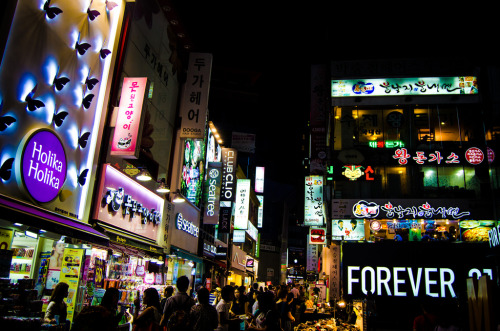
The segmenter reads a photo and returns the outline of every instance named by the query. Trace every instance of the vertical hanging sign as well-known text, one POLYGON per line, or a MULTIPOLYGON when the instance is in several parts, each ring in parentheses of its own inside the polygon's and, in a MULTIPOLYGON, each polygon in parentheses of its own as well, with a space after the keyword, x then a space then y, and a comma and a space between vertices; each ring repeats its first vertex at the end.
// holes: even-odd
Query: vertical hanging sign
POLYGON ((143 108, 144 104, 144 96, 147 89, 147 77, 135 78, 125 77, 123 82, 119 107, 111 149, 111 155, 120 156, 124 158, 139 158, 140 143, 142 132, 141 121, 144 114, 143 108))
POLYGON ((208 106, 208 99, 212 61, 212 55, 205 53, 191 53, 189 59, 187 74, 180 106, 180 115, 182 119, 180 138, 197 138, 204 139, 206 117, 208 106))
POLYGON ((221 187, 220 204, 219 225, 218 229, 219 233, 229 233, 231 226, 232 202, 234 201, 236 177, 237 161, 237 151, 232 148, 222 148, 222 172, 221 187))
POLYGON ((324 224, 323 201, 323 176, 307 176, 305 179, 305 190, 304 213, 304 226, 321 226, 324 224))
POLYGON ((209 162, 207 170, 207 178, 205 182, 204 189, 204 209, 203 224, 218 224, 219 219, 220 197, 221 184, 222 170, 221 172, 222 162, 209 162))
POLYGON ((259 200, 260 204, 258 208, 258 220, 257 224, 258 228, 262 228, 263 224, 263 208, 264 196, 262 195, 257 195, 257 199, 259 200))
POLYGON ((244 230, 248 229, 249 208, 250 202, 250 189, 251 181, 248 179, 238 179, 237 181, 235 203, 235 209, 234 228, 237 229, 244 230))
POLYGON ((265 167, 256 167, 255 174, 255 192, 258 193, 263 193, 264 191, 264 179, 265 167))

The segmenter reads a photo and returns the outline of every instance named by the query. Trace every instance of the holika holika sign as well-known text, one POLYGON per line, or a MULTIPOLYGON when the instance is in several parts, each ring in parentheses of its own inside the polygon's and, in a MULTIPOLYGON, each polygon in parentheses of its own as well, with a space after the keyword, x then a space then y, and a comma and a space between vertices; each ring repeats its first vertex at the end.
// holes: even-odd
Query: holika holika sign
POLYGON ((331 85, 331 97, 353 97, 376 96, 401 96, 412 95, 416 96, 431 95, 435 95, 478 94, 478 87, 477 78, 473 76, 462 76, 458 77, 436 77, 414 78, 396 78, 337 80, 332 80, 331 85))

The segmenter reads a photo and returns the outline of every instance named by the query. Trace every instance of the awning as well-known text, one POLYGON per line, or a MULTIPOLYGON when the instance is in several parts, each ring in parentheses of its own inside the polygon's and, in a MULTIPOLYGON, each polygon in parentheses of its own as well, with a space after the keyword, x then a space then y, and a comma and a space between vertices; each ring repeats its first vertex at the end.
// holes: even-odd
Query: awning
POLYGON ((92 228, 89 224, 70 219, 34 206, 29 205, 0 196, 0 217, 9 221, 22 223, 40 229, 42 229, 70 237, 101 245, 108 246, 109 242, 109 237, 102 233, 92 228))
POLYGON ((203 259, 200 257, 194 254, 187 251, 174 246, 171 246, 171 254, 175 254, 177 256, 185 259, 190 260, 197 263, 203 263, 203 259))
POLYGON ((103 229, 103 231, 109 238, 110 242, 138 249, 145 251, 148 255, 162 256, 164 255, 164 251, 163 247, 159 246, 152 240, 148 238, 143 237, 130 232, 123 230, 117 228, 101 222, 96 221, 97 226, 103 229))

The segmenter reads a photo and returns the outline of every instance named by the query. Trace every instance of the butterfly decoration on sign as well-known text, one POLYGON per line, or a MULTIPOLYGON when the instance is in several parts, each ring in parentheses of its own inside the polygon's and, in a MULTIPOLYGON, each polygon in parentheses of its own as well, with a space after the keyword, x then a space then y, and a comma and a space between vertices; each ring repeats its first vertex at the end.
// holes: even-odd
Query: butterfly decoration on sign
POLYGON ((10 158, 5 161, 4 161, 0 167, 0 178, 1 178, 5 181, 9 180, 11 176, 11 170, 15 159, 14 158, 10 158))
POLYGON ((63 77, 55 78, 54 77, 53 85, 57 91, 61 91, 64 87, 70 80, 69 78, 62 76, 63 77))
MULTIPOLYGON (((6 130, 9 126, 16 122, 16 120, 13 116, 5 115, 0 117, 0 132, 2 132, 6 130)), ((3 109, 3 101, 1 101, 0 104, 0 113, 3 109)))
POLYGON ((61 111, 56 114, 55 114, 53 118, 53 124, 54 122, 55 126, 60 127, 63 123, 65 118, 66 118, 68 114, 69 113, 65 111, 61 111))
POLYGON ((77 54, 83 55, 89 50, 91 46, 90 44, 85 42, 81 42, 80 37, 79 35, 78 39, 75 44, 75 50, 79 53, 77 54))
POLYGON ((92 101, 94 97, 94 94, 89 94, 85 96, 82 101, 82 104, 85 109, 89 109, 91 105, 92 101))
POLYGON ((45 105, 41 100, 35 99, 34 98, 37 88, 38 85, 35 85, 31 91, 26 97, 25 100, 27 104, 27 110, 32 111, 34 111, 40 108, 46 107, 45 106, 45 105))
POLYGON ((95 86, 95 85, 99 83, 99 80, 97 78, 93 78, 87 77, 85 81, 85 84, 89 90, 92 90, 95 86))
POLYGON ((90 135, 90 132, 85 132, 80 136, 78 140, 78 144, 82 149, 86 147, 88 142, 88 139, 90 135))
POLYGON ((86 182, 87 177, 89 170, 90 169, 84 169, 80 174, 78 177, 78 183, 82 186, 84 186, 86 182))
POLYGON ((50 19, 54 19, 55 17, 64 12, 59 8, 54 6, 50 7, 50 1, 52 0, 48 0, 44 3, 43 7, 43 9, 46 13, 46 16, 50 19))

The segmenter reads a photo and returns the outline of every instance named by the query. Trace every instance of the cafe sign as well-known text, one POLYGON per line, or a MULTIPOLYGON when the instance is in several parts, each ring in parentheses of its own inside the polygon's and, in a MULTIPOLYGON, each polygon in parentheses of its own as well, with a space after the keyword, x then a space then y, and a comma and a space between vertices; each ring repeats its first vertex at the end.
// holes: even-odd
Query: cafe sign
POLYGON ((470 94, 468 95, 478 94, 478 87, 477 78, 473 76, 461 76, 457 77, 436 77, 414 78, 391 78, 369 79, 332 80, 331 85, 331 97, 355 97, 378 96, 418 96, 441 95, 461 95, 470 94))

